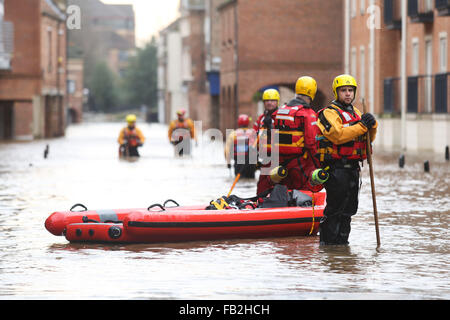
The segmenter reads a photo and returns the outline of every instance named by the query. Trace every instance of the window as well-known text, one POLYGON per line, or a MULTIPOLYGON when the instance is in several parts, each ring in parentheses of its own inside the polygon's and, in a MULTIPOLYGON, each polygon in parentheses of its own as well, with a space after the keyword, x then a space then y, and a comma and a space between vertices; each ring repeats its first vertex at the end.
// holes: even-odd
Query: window
POLYGON ((433 65, 432 44, 432 38, 428 36, 429 37, 425 37, 425 93, 425 111, 427 112, 431 112, 432 96, 432 69, 433 65))
POLYGON ((411 72, 413 76, 417 76, 419 73, 419 42, 418 38, 413 38, 412 41, 412 49, 411 68, 411 72))
POLYGON ((352 18, 356 16, 356 0, 351 0, 351 16, 352 18))
POLYGON ((52 31, 50 27, 47 31, 47 50, 48 58, 47 69, 48 73, 51 73, 52 71, 52 31))
POLYGON ((360 14, 363 15, 365 14, 365 0, 360 0, 360 14))
POLYGON ((118 57, 119 61, 124 62, 128 61, 129 55, 128 51, 120 50, 118 54, 118 57))
POLYGON ((439 34, 439 69, 441 73, 447 72, 447 68, 448 68, 447 64, 448 54, 448 47, 447 34, 448 33, 444 32, 439 34))
POLYGON ((74 80, 67 80, 67 92, 70 94, 74 94, 76 90, 76 84, 74 80))
POLYGON ((356 61, 357 63, 356 54, 356 48, 354 47, 352 47, 351 52, 351 60, 350 71, 351 75, 355 76, 356 74, 356 61))
POLYGON ((425 12, 428 12, 433 11, 433 0, 425 0, 425 12))

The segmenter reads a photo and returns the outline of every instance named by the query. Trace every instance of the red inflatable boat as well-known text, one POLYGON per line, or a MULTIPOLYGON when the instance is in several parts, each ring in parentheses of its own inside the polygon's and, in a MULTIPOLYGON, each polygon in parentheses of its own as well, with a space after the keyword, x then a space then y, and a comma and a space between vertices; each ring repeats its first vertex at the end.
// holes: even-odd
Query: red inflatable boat
POLYGON ((315 235, 318 230, 320 218, 323 216, 326 194, 322 192, 312 194, 304 191, 304 193, 314 197, 314 206, 304 207, 253 208, 245 209, 206 210, 204 206, 167 207, 163 205, 151 206, 145 209, 91 210, 74 211, 55 212, 48 217, 45 223, 46 229, 54 235, 65 235, 66 239, 72 242, 102 242, 135 243, 178 242, 202 240, 299 236, 315 235))

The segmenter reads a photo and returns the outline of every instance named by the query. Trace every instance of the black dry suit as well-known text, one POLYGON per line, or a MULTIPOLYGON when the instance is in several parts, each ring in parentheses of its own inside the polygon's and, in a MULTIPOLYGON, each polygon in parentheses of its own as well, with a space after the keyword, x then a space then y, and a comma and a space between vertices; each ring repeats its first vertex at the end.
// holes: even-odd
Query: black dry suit
MULTIPOLYGON (((360 184, 360 171, 359 160, 348 160, 344 158, 342 159, 329 161, 324 165, 331 167, 328 171, 330 175, 328 180, 324 184, 327 194, 327 204, 324 212, 324 216, 321 220, 319 229, 320 237, 320 244, 326 245, 331 244, 344 245, 348 244, 348 240, 351 229, 351 216, 357 213, 358 203, 358 199, 360 184)), ((341 106, 342 110, 348 110, 345 106, 341 106)))
POLYGON ((348 240, 351 229, 351 216, 356 214, 358 206, 359 180, 360 172, 358 163, 346 164, 339 163, 329 167, 329 172, 330 176, 328 180, 324 185, 327 193, 327 204, 324 212, 324 216, 321 221, 319 229, 320 235, 320 244, 348 244, 348 240))

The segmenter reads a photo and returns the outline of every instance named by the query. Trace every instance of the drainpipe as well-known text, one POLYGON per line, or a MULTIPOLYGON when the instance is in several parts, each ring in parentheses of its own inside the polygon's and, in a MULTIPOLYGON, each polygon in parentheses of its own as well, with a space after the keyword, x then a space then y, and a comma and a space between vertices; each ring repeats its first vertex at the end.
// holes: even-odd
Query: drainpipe
POLYGON ((235 117, 233 120, 232 126, 234 126, 235 121, 237 120, 239 109, 239 50, 238 52, 239 44, 239 40, 238 36, 239 32, 238 30, 239 26, 238 21, 238 7, 239 3, 237 1, 234 5, 235 33, 235 72, 236 80, 235 78, 236 83, 235 98, 234 104, 235 102, 235 117))
MULTIPOLYGON (((376 25, 372 25, 370 29, 370 33, 369 60, 369 107, 370 113, 374 114, 374 95, 375 73, 375 33, 376 25)), ((375 4, 375 0, 370 0, 370 5, 372 9, 375 4)))
POLYGON ((402 150, 406 150, 406 119, 407 93, 406 89, 407 85, 406 72, 406 47, 407 43, 406 39, 407 35, 407 0, 401 0, 402 29, 401 32, 402 36, 401 43, 401 146, 402 150))
POLYGON ((350 63, 350 0, 345 0, 344 11, 344 73, 348 75, 350 71, 349 67, 350 63))

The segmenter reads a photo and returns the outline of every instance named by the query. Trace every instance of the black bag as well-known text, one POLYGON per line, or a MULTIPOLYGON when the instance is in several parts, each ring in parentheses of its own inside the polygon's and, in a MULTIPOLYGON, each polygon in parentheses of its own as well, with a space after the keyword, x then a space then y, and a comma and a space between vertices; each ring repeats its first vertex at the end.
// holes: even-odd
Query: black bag
POLYGON ((292 192, 292 199, 290 202, 292 206, 305 207, 312 207, 312 197, 304 193, 299 190, 294 189, 292 192))
POLYGON ((271 208, 284 207, 288 207, 289 198, 288 195, 288 190, 286 186, 284 185, 276 184, 271 192, 269 197, 265 199, 261 206, 261 208, 271 208))

